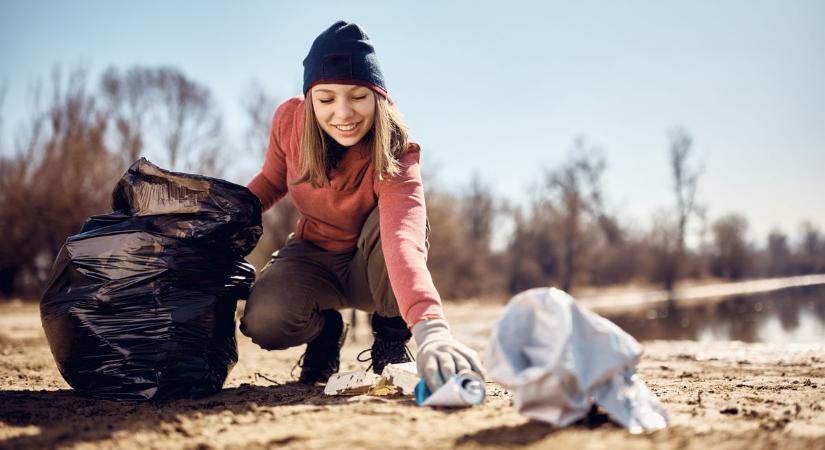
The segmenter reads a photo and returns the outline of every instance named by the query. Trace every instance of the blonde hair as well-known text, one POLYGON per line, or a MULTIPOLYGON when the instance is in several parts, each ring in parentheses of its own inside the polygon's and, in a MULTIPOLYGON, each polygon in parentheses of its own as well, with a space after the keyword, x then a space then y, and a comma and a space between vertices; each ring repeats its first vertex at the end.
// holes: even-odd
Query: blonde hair
MULTIPOLYGON (((367 146, 372 148, 372 155, 376 176, 382 181, 385 177, 398 175, 400 171, 399 158, 409 149, 408 128, 396 106, 392 104, 383 96, 373 93, 376 102, 375 115, 372 128, 361 140, 366 140, 367 146)), ((312 101, 312 92, 308 91, 305 98, 304 128, 299 153, 300 157, 299 176, 290 183, 294 185, 307 182, 316 188, 328 184, 326 141, 325 135, 316 118, 312 101)))

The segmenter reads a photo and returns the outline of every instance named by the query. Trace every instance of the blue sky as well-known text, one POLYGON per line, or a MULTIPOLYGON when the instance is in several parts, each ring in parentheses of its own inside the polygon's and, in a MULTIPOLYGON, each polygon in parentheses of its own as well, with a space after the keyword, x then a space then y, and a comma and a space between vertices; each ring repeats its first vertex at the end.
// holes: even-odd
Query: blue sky
MULTIPOLYGON (((578 134, 603 148, 608 161, 606 184, 608 202, 625 220, 646 227, 654 210, 673 204, 667 155, 668 130, 679 125, 692 133, 704 171, 699 190, 711 218, 737 211, 751 219, 751 238, 761 240, 773 226, 794 234, 800 221, 807 218, 825 227, 825 1, 499 2, 331 2, 97 1, 57 2, 0 0, 0 78, 7 86, 3 135, 7 143, 26 113, 26 95, 33 80, 46 77, 53 66, 86 66, 95 76, 110 65, 173 65, 211 88, 222 108, 230 137, 240 139, 245 123, 239 100, 253 79, 281 98, 300 93, 301 62, 315 36, 338 18, 361 24, 373 40, 390 90, 424 152, 424 167, 443 187, 459 189, 476 170, 501 196, 521 203, 543 167, 552 168, 563 160, 578 134)), ((246 153, 239 155, 228 177, 244 183, 262 160, 246 153)))

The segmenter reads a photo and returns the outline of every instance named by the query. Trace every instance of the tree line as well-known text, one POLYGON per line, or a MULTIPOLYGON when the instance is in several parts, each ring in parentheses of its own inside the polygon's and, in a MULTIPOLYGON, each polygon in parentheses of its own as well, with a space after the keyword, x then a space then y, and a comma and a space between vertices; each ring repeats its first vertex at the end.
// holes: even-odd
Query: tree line
MULTIPOLYGON (((775 229, 763 244, 747 241, 747 217, 733 212, 710 221, 697 193, 702 174, 691 135, 682 128, 670 132, 669 152, 672 178, 673 206, 656 212, 648 228, 633 227, 612 209, 602 183, 608 164, 602 150, 581 137, 575 139, 563 164, 544 170, 519 206, 498 197, 477 173, 458 192, 442 188, 435 179, 425 179, 428 216, 432 229, 428 262, 438 289, 446 299, 505 295, 533 287, 555 285, 572 292, 580 286, 599 286, 624 283, 655 283, 671 290, 680 279, 733 278, 825 272, 825 238, 817 224, 803 222, 795 236, 775 229), (506 244, 493 248, 492 243, 503 223, 511 224, 506 244)), ((222 177, 238 153, 262 160, 277 99, 254 82, 240 101, 247 122, 244 136, 236 142, 228 138, 211 89, 174 68, 134 66, 127 69, 109 68, 93 81, 84 69, 54 70, 47 81, 34 84, 27 120, 16 127, 13 139, 3 139, 2 105, 6 88, 0 86, 0 144, 13 146, 0 150, 0 226, 4 232, 0 252, 0 296, 37 298, 53 261, 67 236, 76 233, 87 217, 109 211, 112 187, 131 163, 143 155, 167 169, 222 177)), ((287 198, 264 215, 265 236, 248 259, 260 269, 295 227, 298 213, 287 198)))

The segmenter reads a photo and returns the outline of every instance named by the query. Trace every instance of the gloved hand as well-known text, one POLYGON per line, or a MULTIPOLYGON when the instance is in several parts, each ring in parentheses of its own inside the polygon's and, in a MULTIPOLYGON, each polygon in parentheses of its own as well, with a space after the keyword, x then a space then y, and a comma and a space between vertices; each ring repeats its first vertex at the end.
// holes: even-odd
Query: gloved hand
POLYGON ((477 352, 456 340, 452 335, 446 320, 439 319, 421 320, 413 326, 412 331, 417 347, 416 363, 419 375, 425 379, 430 391, 434 392, 457 373, 468 368, 483 376, 482 367, 477 352))

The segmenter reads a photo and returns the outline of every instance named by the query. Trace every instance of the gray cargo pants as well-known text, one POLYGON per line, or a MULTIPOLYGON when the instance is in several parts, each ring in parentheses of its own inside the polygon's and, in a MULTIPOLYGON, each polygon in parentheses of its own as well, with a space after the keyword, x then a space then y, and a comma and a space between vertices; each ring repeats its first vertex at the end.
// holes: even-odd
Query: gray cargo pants
POLYGON ((375 207, 362 226, 356 249, 344 252, 327 251, 308 241, 295 239, 291 234, 284 247, 274 253, 271 260, 263 270, 252 288, 240 325, 241 332, 251 338, 254 343, 267 350, 280 350, 307 343, 319 335, 323 325, 322 310, 352 307, 367 312, 375 312, 384 317, 400 317, 398 305, 389 281, 380 239, 379 224, 379 209, 375 207))

